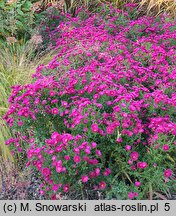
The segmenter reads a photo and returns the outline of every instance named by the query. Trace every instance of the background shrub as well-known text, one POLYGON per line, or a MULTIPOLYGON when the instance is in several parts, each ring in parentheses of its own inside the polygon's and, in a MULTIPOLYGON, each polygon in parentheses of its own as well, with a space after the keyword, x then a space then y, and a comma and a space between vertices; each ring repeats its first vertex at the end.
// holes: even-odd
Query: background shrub
POLYGON ((0 6, 0 37, 3 41, 4 40, 8 37, 14 37, 18 40, 23 39, 25 36, 27 39, 31 37, 33 26, 34 28, 35 21, 35 17, 34 12, 32 9, 32 1, 26 0, 21 0, 23 1, 16 0, 18 1, 1 1, 0 6))

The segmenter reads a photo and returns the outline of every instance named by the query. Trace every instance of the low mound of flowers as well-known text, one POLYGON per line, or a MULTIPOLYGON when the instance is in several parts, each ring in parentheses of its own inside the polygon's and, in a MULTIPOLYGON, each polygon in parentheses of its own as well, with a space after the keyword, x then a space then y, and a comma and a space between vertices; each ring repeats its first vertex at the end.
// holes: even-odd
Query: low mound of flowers
POLYGON ((55 41, 53 49, 57 49, 57 54, 48 65, 40 65, 33 76, 33 82, 24 86, 19 85, 12 87, 12 94, 9 99, 10 107, 4 118, 15 133, 15 137, 9 139, 5 144, 13 146, 12 152, 26 153, 28 161, 26 165, 35 167, 41 175, 43 182, 41 186, 41 194, 46 194, 50 198, 54 199, 70 192, 89 190, 102 191, 105 197, 121 199, 151 199, 158 193, 165 194, 169 193, 169 189, 176 190, 174 174, 175 170, 176 142, 175 138, 176 132, 175 114, 176 96, 176 69, 175 65, 176 49, 176 36, 175 23, 162 17, 158 18, 144 16, 137 19, 130 18, 129 14, 111 8, 96 14, 90 14, 84 19, 79 16, 72 18, 67 16, 68 21, 59 25, 54 31, 50 32, 50 38, 55 41))

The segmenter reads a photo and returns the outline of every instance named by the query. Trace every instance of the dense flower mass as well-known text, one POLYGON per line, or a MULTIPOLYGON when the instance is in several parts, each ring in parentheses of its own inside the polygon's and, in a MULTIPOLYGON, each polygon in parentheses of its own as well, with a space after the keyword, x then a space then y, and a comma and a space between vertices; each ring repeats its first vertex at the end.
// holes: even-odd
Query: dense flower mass
POLYGON ((50 37, 54 42, 53 48, 58 52, 49 64, 39 66, 33 76, 33 82, 24 86, 19 85, 12 87, 12 94, 9 99, 10 107, 4 118, 7 122, 16 132, 16 136, 6 141, 7 145, 13 144, 13 151, 22 151, 25 145, 29 164, 37 169, 41 174, 44 181, 41 190, 53 198, 56 194, 69 192, 87 186, 95 190, 101 190, 118 197, 121 190, 125 199, 141 199, 146 198, 151 187, 154 191, 165 190, 173 185, 175 180, 173 175, 175 167, 174 165, 175 147, 174 143, 176 132, 175 114, 176 100, 175 86, 176 72, 175 62, 176 54, 176 31, 174 22, 168 22, 162 17, 158 20, 152 17, 141 17, 137 19, 130 19, 130 15, 114 9, 108 9, 101 14, 89 14, 88 18, 83 19, 79 16, 72 18, 68 16, 68 21, 59 25, 54 31, 50 32, 50 37), (121 181, 127 189, 116 190, 121 181), (164 182, 166 177, 168 181, 164 182))

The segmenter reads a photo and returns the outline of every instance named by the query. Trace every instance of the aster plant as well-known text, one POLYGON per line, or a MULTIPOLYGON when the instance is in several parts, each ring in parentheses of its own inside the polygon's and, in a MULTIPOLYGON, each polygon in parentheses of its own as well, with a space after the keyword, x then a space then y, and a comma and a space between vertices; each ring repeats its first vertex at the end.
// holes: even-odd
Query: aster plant
POLYGON ((39 172, 43 181, 40 192, 53 199, 69 193, 83 190, 101 191, 105 197, 124 199, 152 199, 156 193, 168 194, 170 189, 175 190, 175 152, 176 142, 175 137, 176 133, 175 112, 176 99, 175 88, 176 69, 175 64, 175 46, 176 33, 174 28, 175 22, 168 22, 163 16, 159 19, 144 16, 137 19, 130 19, 128 12, 124 12, 111 8, 101 8, 107 13, 89 14, 88 19, 81 19, 79 15, 74 18, 67 16, 68 21, 59 25, 54 31, 50 32, 50 39, 55 41, 53 47, 58 53, 49 64, 37 67, 36 72, 33 76, 33 82, 24 86, 18 85, 12 87, 12 93, 9 99, 9 109, 4 118, 9 125, 15 132, 16 136, 6 141, 6 144, 11 146, 13 153, 26 151, 27 157, 27 166, 32 166, 39 172), (54 35, 61 35, 57 39, 54 35))

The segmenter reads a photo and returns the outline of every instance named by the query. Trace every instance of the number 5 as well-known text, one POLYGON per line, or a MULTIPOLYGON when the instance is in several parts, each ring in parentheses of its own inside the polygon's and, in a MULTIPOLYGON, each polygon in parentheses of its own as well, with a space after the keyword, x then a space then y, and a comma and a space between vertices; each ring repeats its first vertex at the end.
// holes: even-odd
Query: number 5
POLYGON ((169 211, 170 209, 170 203, 165 203, 165 208, 164 209, 165 211, 169 211))

